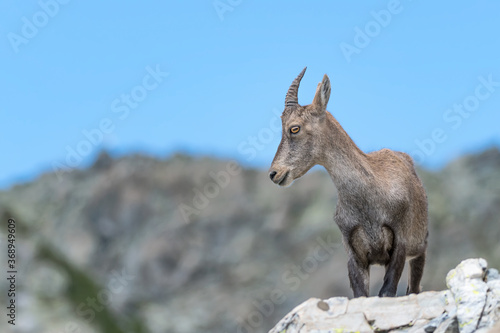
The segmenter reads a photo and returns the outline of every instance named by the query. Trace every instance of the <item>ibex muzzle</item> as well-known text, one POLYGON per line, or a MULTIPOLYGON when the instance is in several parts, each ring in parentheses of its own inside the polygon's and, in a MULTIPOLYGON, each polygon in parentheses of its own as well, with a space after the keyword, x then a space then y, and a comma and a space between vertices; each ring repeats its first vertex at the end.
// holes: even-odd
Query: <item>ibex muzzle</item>
POLYGON ((325 166, 338 190, 338 201, 335 220, 342 233, 344 244, 349 256, 348 271, 350 281, 355 297, 369 295, 369 266, 375 264, 383 265, 386 269, 383 286, 379 293, 380 296, 396 296, 398 282, 407 259, 410 263, 407 293, 420 293, 420 281, 422 277, 427 245, 428 230, 427 197, 422 184, 416 173, 412 158, 405 153, 384 149, 366 154, 359 149, 336 120, 326 109, 331 90, 329 78, 325 75, 318 85, 312 104, 305 106, 299 105, 297 95, 300 82, 305 72, 305 67, 289 88, 282 117, 282 138, 271 166, 269 175, 272 181, 281 186, 287 186, 303 175, 313 166, 317 164, 325 166))

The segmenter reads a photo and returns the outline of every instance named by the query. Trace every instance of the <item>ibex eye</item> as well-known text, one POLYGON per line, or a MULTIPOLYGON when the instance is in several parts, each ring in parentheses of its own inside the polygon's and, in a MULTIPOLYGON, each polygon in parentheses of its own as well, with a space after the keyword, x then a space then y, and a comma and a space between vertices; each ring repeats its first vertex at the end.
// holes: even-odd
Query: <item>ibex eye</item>
POLYGON ((300 127, 298 126, 294 126, 290 128, 290 132, 293 134, 297 134, 300 130, 300 127))

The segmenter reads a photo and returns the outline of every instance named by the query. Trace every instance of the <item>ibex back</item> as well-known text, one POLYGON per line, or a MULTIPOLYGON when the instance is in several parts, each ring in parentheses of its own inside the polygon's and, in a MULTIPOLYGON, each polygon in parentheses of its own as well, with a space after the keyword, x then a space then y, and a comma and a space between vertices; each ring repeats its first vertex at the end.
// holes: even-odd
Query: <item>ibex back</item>
POLYGON ((356 297, 369 295, 369 266, 375 264, 385 266, 384 282, 378 296, 396 296, 397 288, 406 260, 409 260, 410 270, 408 280, 407 294, 420 292, 420 282, 424 269, 428 230, 427 197, 422 184, 416 173, 411 157, 405 153, 384 149, 366 154, 360 150, 336 120, 326 109, 331 89, 329 78, 325 75, 318 85, 312 104, 305 106, 299 105, 297 95, 300 82, 305 72, 305 67, 289 88, 282 117, 282 138, 271 166, 269 175, 272 181, 281 186, 287 186, 303 175, 313 166, 318 164, 324 166, 330 175, 338 191, 338 201, 335 218, 343 236, 343 242, 349 257, 348 264, 348 272, 351 286, 356 297))

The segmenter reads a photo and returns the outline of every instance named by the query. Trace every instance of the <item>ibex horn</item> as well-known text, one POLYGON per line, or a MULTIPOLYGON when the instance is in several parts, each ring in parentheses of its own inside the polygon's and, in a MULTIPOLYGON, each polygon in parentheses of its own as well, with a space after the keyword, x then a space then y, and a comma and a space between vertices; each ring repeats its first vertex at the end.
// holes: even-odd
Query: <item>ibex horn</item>
POLYGON ((306 66, 301 72, 294 80, 288 90, 285 101, 285 107, 298 105, 298 90, 301 80, 303 77, 307 68, 306 66))

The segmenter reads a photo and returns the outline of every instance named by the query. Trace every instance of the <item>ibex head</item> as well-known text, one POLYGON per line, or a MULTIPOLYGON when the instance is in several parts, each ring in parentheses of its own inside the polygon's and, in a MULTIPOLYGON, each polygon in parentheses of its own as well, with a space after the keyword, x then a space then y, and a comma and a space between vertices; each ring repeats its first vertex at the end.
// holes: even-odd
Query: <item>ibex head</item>
POLYGON ((302 71, 292 83, 287 93, 285 101, 285 108, 281 117, 282 121, 282 138, 271 166, 269 175, 272 181, 281 186, 288 186, 296 179, 302 176, 313 166, 317 164, 321 164, 324 154, 323 132, 325 128, 326 110, 331 91, 330 82, 328 76, 324 75, 322 82, 318 84, 315 96, 311 105, 304 106, 298 105, 298 90, 301 80, 304 75, 306 67, 302 71))

